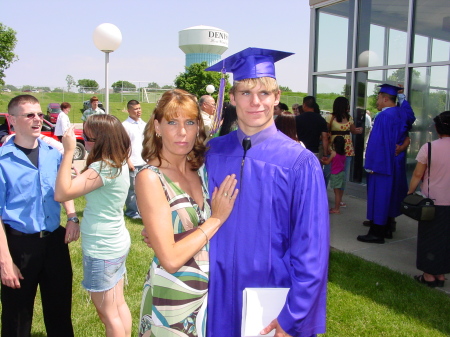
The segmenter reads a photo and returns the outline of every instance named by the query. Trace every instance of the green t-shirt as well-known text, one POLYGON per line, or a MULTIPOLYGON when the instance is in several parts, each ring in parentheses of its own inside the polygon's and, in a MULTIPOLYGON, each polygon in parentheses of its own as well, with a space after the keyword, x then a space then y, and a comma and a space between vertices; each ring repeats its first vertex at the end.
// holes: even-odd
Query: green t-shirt
POLYGON ((129 178, 129 171, 128 167, 125 163, 120 174, 116 177, 118 170, 109 166, 104 162, 95 162, 88 167, 99 173, 103 182, 103 186, 85 195, 86 201, 81 228, 82 248, 85 255, 95 258, 102 259, 111 259, 120 257, 124 255, 128 252, 131 242, 129 233, 125 226, 123 211, 123 207, 127 196, 130 183, 129 178), (103 164, 100 172, 101 163, 103 164))

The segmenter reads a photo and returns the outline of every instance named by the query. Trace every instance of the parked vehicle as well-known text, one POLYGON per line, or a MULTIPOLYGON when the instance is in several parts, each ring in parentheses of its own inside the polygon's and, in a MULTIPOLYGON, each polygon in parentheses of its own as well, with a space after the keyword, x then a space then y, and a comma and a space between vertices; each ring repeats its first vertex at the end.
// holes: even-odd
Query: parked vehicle
MULTIPOLYGON (((76 141, 76 147, 74 155, 74 160, 81 160, 85 158, 86 152, 84 144, 83 131, 79 129, 75 129, 76 141)), ((50 137, 56 140, 59 140, 57 136, 54 135, 54 130, 55 128, 53 124, 48 121, 44 119, 42 124, 41 133, 46 136, 50 137)), ((13 134, 15 133, 12 126, 9 122, 7 113, 0 113, 0 127, 6 127, 8 134, 13 134)))
POLYGON ((5 92, 10 92, 12 91, 8 88, 3 88, 2 91, 5 92))
POLYGON ((52 123, 52 124, 56 124, 59 114, 61 111, 61 107, 59 103, 49 103, 47 107, 47 114, 46 119, 52 123))

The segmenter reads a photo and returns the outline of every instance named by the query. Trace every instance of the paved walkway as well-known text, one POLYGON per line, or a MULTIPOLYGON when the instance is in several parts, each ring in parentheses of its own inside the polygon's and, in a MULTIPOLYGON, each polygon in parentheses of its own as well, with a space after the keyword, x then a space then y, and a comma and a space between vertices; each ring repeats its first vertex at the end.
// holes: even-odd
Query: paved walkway
MULTIPOLYGON (((415 268, 416 256, 417 232, 417 222, 403 215, 397 218, 397 230, 393 235, 393 239, 386 239, 386 244, 371 244, 360 242, 356 240, 356 236, 368 233, 368 227, 364 227, 362 223, 366 218, 366 200, 349 195, 345 195, 344 200, 347 204, 347 208, 341 208, 341 214, 330 214, 331 246, 336 249, 353 254, 362 258, 385 266, 391 269, 410 276, 417 275, 422 272, 415 268)), ((334 192, 329 188, 328 193, 329 204, 334 205, 334 192)), ((436 288, 450 294, 450 280, 448 280, 443 288, 436 288)))
MULTIPOLYGON (((373 244, 363 243, 356 240, 356 236, 368 233, 368 227, 364 227, 362 223, 366 218, 366 200, 362 198, 349 195, 344 195, 344 200, 347 204, 347 208, 341 208, 341 214, 330 214, 330 239, 331 247, 349 253, 353 254, 362 258, 379 264, 412 277, 421 273, 415 266, 416 254, 417 232, 417 222, 403 215, 397 218, 397 230, 393 235, 394 239, 386 240, 386 244, 373 244)), ((328 188, 328 199, 330 204, 334 205, 334 192, 328 188)), ((450 279, 443 288, 435 288, 450 294, 450 279)), ((84 161, 75 161, 75 164, 80 171, 84 166, 84 161)))

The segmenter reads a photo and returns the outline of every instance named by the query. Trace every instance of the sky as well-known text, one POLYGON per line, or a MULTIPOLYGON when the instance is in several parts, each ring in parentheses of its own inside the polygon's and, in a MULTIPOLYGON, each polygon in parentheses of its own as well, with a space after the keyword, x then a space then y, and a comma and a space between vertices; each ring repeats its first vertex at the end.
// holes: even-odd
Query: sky
POLYGON ((122 43, 116 51, 110 54, 109 73, 109 85, 119 80, 130 81, 155 82, 161 85, 172 84, 176 76, 184 71, 185 55, 178 46, 178 32, 187 28, 200 25, 216 27, 227 32, 229 36, 229 45, 224 58, 248 47, 257 47, 292 52, 296 54, 276 63, 276 71, 278 83, 295 91, 307 92, 307 82, 309 55, 310 8, 308 0, 230 0, 224 1, 206 0, 130 0, 124 1, 106 0, 72 0, 10 1, 2 0, 0 14, 0 22, 15 30, 18 42, 14 52, 20 58, 5 71, 5 83, 16 86, 31 85, 63 88, 67 86, 66 78, 69 74, 75 79, 94 79, 103 87, 105 82, 105 54, 95 47, 92 36, 96 27, 103 23, 111 23, 117 26, 122 34, 122 43))

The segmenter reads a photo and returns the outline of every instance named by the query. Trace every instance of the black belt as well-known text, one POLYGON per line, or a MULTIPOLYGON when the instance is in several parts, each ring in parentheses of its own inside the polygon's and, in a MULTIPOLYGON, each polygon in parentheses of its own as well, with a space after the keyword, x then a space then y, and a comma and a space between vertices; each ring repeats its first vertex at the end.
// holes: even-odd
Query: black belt
POLYGON ((331 135, 349 135, 350 133, 350 131, 331 131, 331 135))
POLYGON ((39 232, 30 234, 28 233, 24 233, 14 229, 8 225, 6 223, 5 225, 5 232, 10 235, 17 236, 31 237, 42 238, 46 237, 53 233, 54 232, 46 231, 44 230, 39 232))

